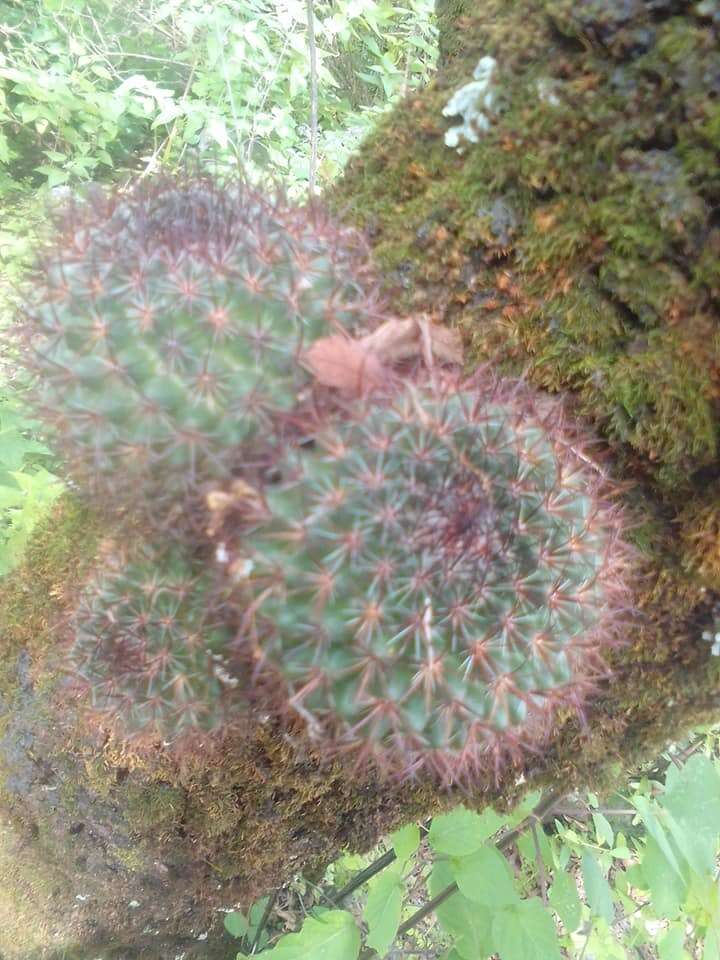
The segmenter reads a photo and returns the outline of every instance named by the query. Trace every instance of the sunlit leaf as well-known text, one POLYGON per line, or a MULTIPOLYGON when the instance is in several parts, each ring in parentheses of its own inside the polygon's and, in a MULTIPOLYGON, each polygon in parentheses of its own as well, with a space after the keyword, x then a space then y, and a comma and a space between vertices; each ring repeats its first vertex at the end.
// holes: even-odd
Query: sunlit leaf
POLYGON ((390 842, 400 865, 404 864, 416 852, 420 842, 420 830, 416 824, 408 824, 403 827, 393 832, 390 836, 390 842))
POLYGON ((572 876, 566 872, 556 871, 549 897, 550 904, 558 914, 568 932, 572 932, 578 928, 581 922, 582 914, 582 908, 577 889, 576 883, 572 876))
POLYGON ((514 885, 512 876, 505 857, 493 847, 485 846, 471 855, 451 860, 451 869, 461 892, 469 899, 476 903, 493 908, 516 904, 520 899, 514 885))
POLYGON ((608 924, 612 923, 614 917, 613 900, 611 891, 607 881, 596 859, 592 853, 586 851, 582 858, 582 869, 585 894, 592 913, 604 919, 608 924))
MULTIPOLYGON (((469 900, 462 893, 456 892, 437 907, 435 912, 442 929, 454 938, 456 950, 464 960, 475 960, 486 957, 491 951, 491 937, 492 911, 469 900)), ((434 864, 429 880, 429 892, 431 897, 435 897, 453 882, 453 875, 448 863, 440 861, 434 864)))
POLYGON ((433 818, 428 838, 431 845, 436 852, 458 857, 469 855, 480 849, 486 840, 496 832, 506 821, 491 809, 486 810, 480 815, 461 806, 449 813, 433 818))
POLYGON ((400 922, 403 892, 403 883, 396 873, 386 870, 381 873, 371 883, 363 916, 368 928, 367 944, 381 956, 385 956, 395 937, 400 922))
POLYGON ((561 955, 554 922, 551 916, 537 898, 524 900, 512 907, 496 911, 493 916, 492 933, 494 948, 502 960, 560 960, 561 955))
POLYGON ((330 910, 318 918, 310 916, 306 918, 300 932, 283 936, 273 948, 263 955, 274 960, 341 960, 356 960, 360 950, 360 933, 351 914, 343 910, 330 910))

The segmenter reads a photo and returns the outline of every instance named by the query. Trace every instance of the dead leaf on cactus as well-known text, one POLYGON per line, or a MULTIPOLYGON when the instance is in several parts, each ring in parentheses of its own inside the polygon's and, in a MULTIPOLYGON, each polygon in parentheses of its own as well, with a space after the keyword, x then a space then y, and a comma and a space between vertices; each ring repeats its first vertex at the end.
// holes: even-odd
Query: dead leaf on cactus
POLYGON ((377 388, 388 381, 388 368, 400 362, 420 357, 429 369, 437 362, 445 364, 461 364, 463 359, 462 343, 459 332, 433 323, 427 317, 388 320, 372 333, 357 340, 339 334, 317 340, 303 355, 303 362, 320 384, 347 392, 360 393, 377 388))
POLYGON ((387 381, 387 371, 377 353, 365 345, 364 340, 354 340, 340 334, 318 339, 303 355, 303 363, 321 385, 334 388, 348 393, 359 394, 375 389, 387 381))

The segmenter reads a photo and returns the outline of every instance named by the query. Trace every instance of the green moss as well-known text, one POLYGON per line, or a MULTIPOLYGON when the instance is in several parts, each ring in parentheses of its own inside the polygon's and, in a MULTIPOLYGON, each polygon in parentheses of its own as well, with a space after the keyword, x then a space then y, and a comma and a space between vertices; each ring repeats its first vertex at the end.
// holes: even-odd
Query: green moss
POLYGON ((154 783, 132 784, 124 786, 120 794, 122 802, 123 815, 131 828, 142 833, 166 830, 179 823, 183 817, 184 795, 182 791, 167 784, 154 783))
POLYGON ((650 18, 640 6, 635 13, 608 2, 580 6, 563 0, 551 3, 512 4, 491 2, 475 13, 471 4, 441 4, 440 17, 451 23, 447 69, 421 98, 416 96, 383 124, 336 190, 336 204, 349 205, 359 223, 370 227, 381 262, 410 292, 400 301, 408 309, 429 309, 446 320, 462 326, 478 359, 501 354, 506 369, 526 369, 539 386, 580 392, 584 407, 628 462, 652 476, 663 497, 686 494, 691 473, 713 463, 717 447, 720 388, 720 338, 707 319, 717 312, 707 297, 717 292, 720 237, 710 214, 720 198, 717 157, 720 121, 709 84, 720 63, 710 24, 694 17, 650 18), (442 109, 453 91, 469 79, 480 51, 497 58, 501 109, 481 141, 459 153, 444 146, 442 109), (510 205, 516 217, 513 230, 503 245, 489 233, 486 212, 499 202, 510 205))
POLYGON ((612 693, 597 702, 585 735, 570 721, 556 739, 546 781, 576 783, 605 778, 613 755, 632 763, 699 718, 714 716, 719 706, 707 649, 698 639, 717 590, 715 534, 720 505, 716 497, 699 512, 690 510, 708 476, 715 476, 720 418, 720 320, 718 313, 720 235, 711 213, 720 201, 717 155, 720 131, 714 80, 720 66, 713 27, 699 16, 667 17, 605 0, 579 5, 570 0, 516 4, 492 0, 480 6, 447 0, 439 5, 446 67, 435 84, 395 113, 349 166, 332 199, 339 209, 350 209, 356 222, 371 229, 374 247, 405 291, 400 304, 461 328, 467 342, 470 369, 477 360, 490 360, 504 372, 525 372, 537 387, 571 395, 573 409, 587 417, 607 442, 614 471, 638 485, 627 495, 639 520, 633 538, 644 553, 640 617, 630 646, 617 653, 612 693), (496 57, 501 106, 487 133, 461 154, 444 146, 442 109, 457 88, 468 81, 480 54, 496 57), (503 239, 494 233, 488 214, 498 203, 513 209, 513 228, 503 239), (410 171, 421 171, 409 198, 403 188, 410 171))
POLYGON ((0 635, 3 639, 0 655, 0 693, 10 693, 16 685, 15 667, 19 650, 26 649, 37 663, 48 654, 47 637, 48 631, 66 609, 96 551, 102 530, 99 518, 72 495, 64 495, 34 534, 19 568, 0 580, 0 635))
POLYGON ((689 576, 711 589, 720 593, 720 496, 715 489, 707 494, 688 504, 681 514, 680 525, 683 531, 682 548, 682 566, 689 576))
POLYGON ((84 758, 83 773, 88 786, 94 794, 104 799, 110 796, 116 777, 115 771, 107 765, 102 755, 91 755, 84 758))
POLYGON ((53 939, 53 926, 54 906, 59 891, 67 886, 67 877, 43 856, 43 851, 35 846, 24 828, 11 818, 3 816, 0 826, 0 870, 3 880, 0 886, 0 927, 4 954, 6 949, 15 951, 21 944, 22 955, 13 953, 14 956, 29 956, 32 950, 45 948, 53 939))
POLYGON ((131 872, 140 872, 147 867, 148 858, 147 853, 143 853, 140 849, 134 847, 130 848, 125 848, 114 846, 110 852, 111 857, 123 866, 127 870, 131 872))

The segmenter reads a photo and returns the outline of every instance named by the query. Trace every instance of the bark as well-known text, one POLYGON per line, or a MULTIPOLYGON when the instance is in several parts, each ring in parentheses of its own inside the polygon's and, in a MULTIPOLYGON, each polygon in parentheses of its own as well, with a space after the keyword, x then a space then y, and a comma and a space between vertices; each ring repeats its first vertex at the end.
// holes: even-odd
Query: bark
MULTIPOLYGON (((712 3, 690 5, 677 0, 484 0, 438 0, 442 61, 436 82, 400 103, 356 157, 330 199, 336 210, 368 231, 394 303, 403 312, 421 311, 462 331, 473 363, 488 359, 508 372, 524 372, 538 388, 571 394, 576 408, 605 440, 617 475, 635 482, 627 497, 639 520, 632 537, 644 556, 639 601, 644 615, 613 662, 615 676, 589 708, 586 726, 562 717, 548 751, 496 782, 490 772, 466 803, 508 805, 527 787, 604 786, 695 723, 718 716, 718 664, 702 634, 720 625, 720 503, 717 446, 720 411, 720 165, 720 17, 712 3), (460 121, 442 116, 451 95, 470 81, 480 56, 494 57, 494 102, 477 142, 446 146, 445 132, 460 121)), ((297 872, 318 870, 342 849, 365 850, 390 828, 458 801, 421 783, 398 788, 322 762, 301 732, 259 722, 250 740, 180 765, 160 749, 141 755, 115 739, 87 737, 53 699, 58 679, 51 655, 62 640, 62 621, 103 542, 104 519, 68 496, 34 540, 23 568, 0 585, 0 872, 0 956, 5 958, 226 956, 231 950, 218 908, 247 903, 297 872)))

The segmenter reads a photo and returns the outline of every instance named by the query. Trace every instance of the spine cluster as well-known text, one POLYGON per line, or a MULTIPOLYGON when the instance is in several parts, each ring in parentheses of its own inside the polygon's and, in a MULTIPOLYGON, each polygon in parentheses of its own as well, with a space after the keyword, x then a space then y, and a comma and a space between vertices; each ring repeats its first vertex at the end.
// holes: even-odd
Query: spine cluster
POLYGON ((470 380, 410 368, 387 378, 375 356, 371 388, 354 398, 327 402, 340 383, 336 371, 321 400, 303 357, 322 340, 334 356, 366 360, 359 346, 339 352, 338 336, 355 345, 384 315, 360 241, 315 210, 269 200, 242 184, 225 186, 193 178, 158 181, 123 195, 101 195, 75 205, 64 215, 62 240, 43 258, 25 326, 25 365, 35 377, 34 401, 75 476, 91 496, 121 504, 130 556, 88 583, 76 613, 70 669, 98 720, 115 723, 124 733, 186 744, 193 735, 224 732, 238 716, 252 716, 261 689, 307 726, 327 757, 345 753, 396 776, 426 776, 447 784, 471 782, 484 768, 520 760, 546 738, 561 706, 579 712, 605 673, 603 650, 620 639, 630 604, 630 553, 623 539, 627 523, 614 486, 588 451, 583 431, 566 417, 562 403, 484 371, 470 380))

